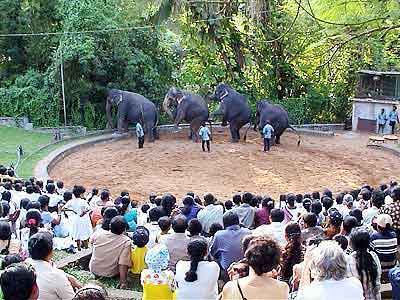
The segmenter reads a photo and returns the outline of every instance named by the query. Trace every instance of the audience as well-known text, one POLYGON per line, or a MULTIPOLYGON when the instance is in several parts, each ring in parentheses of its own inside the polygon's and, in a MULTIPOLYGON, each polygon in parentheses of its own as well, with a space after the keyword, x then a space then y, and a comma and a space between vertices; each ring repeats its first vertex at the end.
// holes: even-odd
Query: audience
POLYGON ((283 222, 285 217, 284 212, 280 209, 272 209, 270 215, 270 224, 266 225, 262 225, 253 230, 253 234, 259 236, 271 236, 275 238, 281 246, 285 245, 286 243, 284 231, 284 226, 283 222))
POLYGON ((18 263, 10 265, 3 270, 0 277, 1 290, 3 295, 2 299, 9 300, 37 300, 39 296, 39 292, 38 287, 36 281, 36 273, 34 268, 30 264, 26 263, 18 263))
POLYGON ((203 229, 203 235, 205 236, 209 236, 210 234, 210 229, 211 225, 217 223, 223 225, 223 217, 224 211, 223 206, 215 204, 215 198, 213 195, 209 193, 204 196, 204 202, 205 208, 198 212, 198 213, 197 217, 201 224, 203 229))
POLYGON ((245 227, 247 228, 251 228, 252 227, 254 223, 255 213, 255 208, 250 205, 252 201, 254 196, 250 193, 244 193, 242 198, 242 202, 244 202, 239 206, 233 208, 233 212, 235 212, 239 218, 239 222, 245 227))

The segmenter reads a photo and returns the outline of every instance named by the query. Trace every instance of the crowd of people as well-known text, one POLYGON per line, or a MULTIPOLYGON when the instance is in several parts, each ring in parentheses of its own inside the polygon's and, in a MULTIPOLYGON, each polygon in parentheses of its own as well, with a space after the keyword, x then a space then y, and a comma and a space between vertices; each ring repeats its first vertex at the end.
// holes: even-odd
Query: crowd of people
POLYGON ((391 283, 393 299, 400 300, 399 240, 400 236, 400 186, 395 182, 377 187, 365 185, 359 189, 341 192, 335 195, 329 190, 307 194, 284 194, 277 200, 248 193, 236 194, 230 199, 217 199, 211 192, 201 197, 190 192, 178 201, 173 194, 150 194, 148 199, 132 199, 126 190, 113 199, 109 190, 92 189, 88 194, 83 186, 76 185, 71 190, 65 189, 61 181, 29 179, 25 181, 14 178, 14 174, 0 166, 0 211, 1 299, 25 300, 30 299, 50 300, 61 299, 107 299, 107 291, 96 285, 82 286, 77 279, 56 267, 53 261, 54 249, 64 249, 72 253, 89 247, 92 253, 89 268, 96 278, 118 276, 120 288, 127 288, 129 276, 138 278, 143 285, 143 300, 164 299, 230 299, 238 300, 253 299, 294 299, 305 300, 322 299, 381 300, 381 284, 391 283))

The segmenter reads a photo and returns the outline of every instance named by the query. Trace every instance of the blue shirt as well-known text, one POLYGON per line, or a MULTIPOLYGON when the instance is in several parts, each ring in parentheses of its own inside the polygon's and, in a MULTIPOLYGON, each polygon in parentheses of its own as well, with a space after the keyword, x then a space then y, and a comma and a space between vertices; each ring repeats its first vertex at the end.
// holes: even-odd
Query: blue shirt
POLYGON ((272 135, 274 131, 274 129, 270 124, 266 124, 263 129, 263 132, 264 138, 269 139, 271 139, 272 135))
POLYGON ((228 227, 224 230, 219 231, 215 234, 213 242, 211 246, 210 253, 224 270, 227 270, 232 263, 243 259, 244 254, 242 250, 242 241, 245 236, 252 234, 250 230, 246 228, 242 228, 238 225, 233 225, 228 227))
POLYGON ((200 136, 203 141, 207 141, 210 140, 210 136, 211 134, 208 128, 204 126, 200 128, 199 133, 200 136))
POLYGON ((142 127, 140 123, 137 123, 136 128, 136 134, 138 138, 141 137, 145 136, 144 135, 144 132, 142 127))
POLYGON ((392 121, 397 122, 398 118, 398 112, 396 111, 391 111, 389 114, 389 121, 392 121))
POLYGON ((385 124, 387 120, 387 116, 385 112, 381 113, 378 116, 377 121, 378 119, 378 123, 379 125, 383 125, 385 124))

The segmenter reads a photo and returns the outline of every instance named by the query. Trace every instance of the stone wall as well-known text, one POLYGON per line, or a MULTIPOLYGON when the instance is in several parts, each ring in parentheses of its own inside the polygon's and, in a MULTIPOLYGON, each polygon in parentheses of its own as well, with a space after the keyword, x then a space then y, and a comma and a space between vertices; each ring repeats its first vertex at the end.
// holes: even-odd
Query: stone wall
POLYGON ((67 137, 81 135, 85 135, 87 131, 86 127, 80 126, 68 126, 66 127, 44 127, 34 128, 33 131, 43 133, 49 133, 54 135, 55 131, 59 130, 62 137, 67 137))
POLYGON ((17 127, 25 128, 29 122, 28 118, 26 117, 16 117, 18 118, 12 117, 0 117, 0 126, 4 126, 17 127))

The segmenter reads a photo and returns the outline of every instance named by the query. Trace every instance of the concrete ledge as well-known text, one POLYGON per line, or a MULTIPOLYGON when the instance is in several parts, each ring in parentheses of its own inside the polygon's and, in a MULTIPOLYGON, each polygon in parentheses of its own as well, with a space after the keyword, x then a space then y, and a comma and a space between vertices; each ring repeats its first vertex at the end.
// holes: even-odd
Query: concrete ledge
MULTIPOLYGON (((322 137, 334 137, 334 132, 332 131, 322 131, 309 129, 301 128, 296 128, 295 126, 296 131, 301 135, 317 136, 322 137)), ((295 133, 292 129, 288 129, 289 132, 295 133)))
POLYGON ((345 126, 347 126, 343 123, 340 123, 336 124, 310 124, 298 125, 294 125, 293 127, 300 130, 301 129, 311 130, 316 131, 322 131, 326 132, 339 131, 345 130, 345 126))
POLYGON ((400 157, 400 147, 395 144, 370 144, 366 146, 372 148, 376 149, 390 153, 396 156, 400 157))

